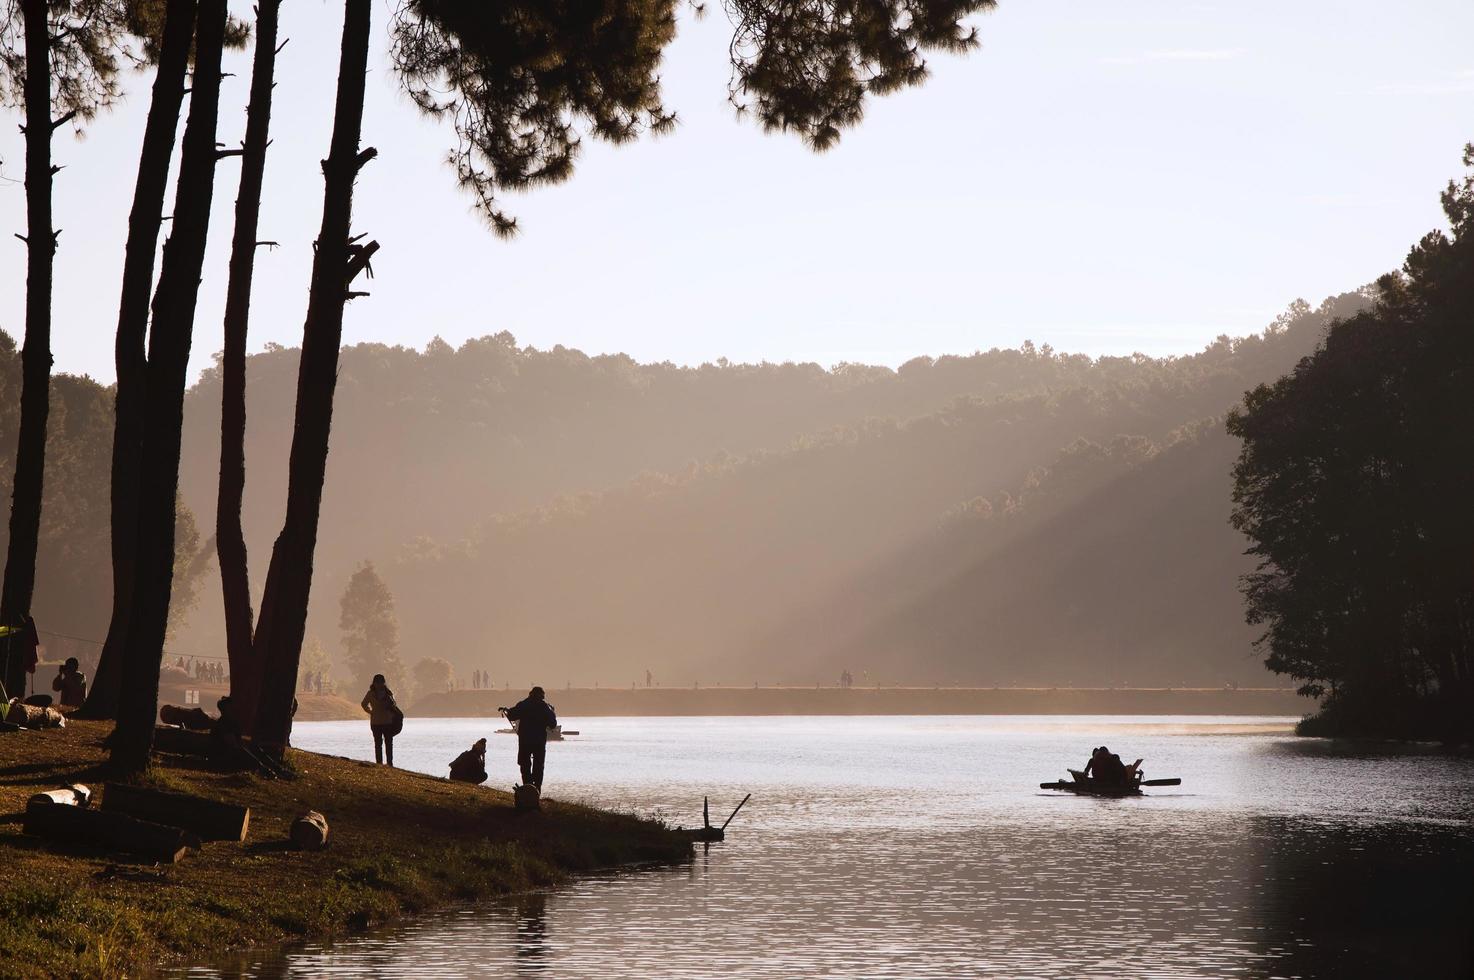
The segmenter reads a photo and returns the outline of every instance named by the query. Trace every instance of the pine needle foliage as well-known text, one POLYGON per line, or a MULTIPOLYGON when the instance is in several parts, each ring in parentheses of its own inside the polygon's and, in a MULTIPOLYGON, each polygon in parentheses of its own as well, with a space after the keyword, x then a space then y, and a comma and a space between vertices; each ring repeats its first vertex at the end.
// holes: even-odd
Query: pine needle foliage
MULTIPOLYGON (((93 119, 98 111, 108 107, 121 96, 119 76, 122 63, 134 57, 128 43, 126 4, 117 0, 65 0, 48 4, 48 32, 51 39, 50 58, 52 109, 59 118, 71 114, 81 123, 93 119)), ((22 0, 0 0, 0 105, 18 109, 22 104, 27 66, 23 41, 22 0)))
POLYGON ((408 0, 400 7, 392 27, 394 61, 409 97, 428 115, 451 118, 459 141, 448 157, 459 179, 498 233, 510 236, 517 224, 496 202, 496 192, 561 182, 570 176, 583 129, 610 142, 627 142, 644 132, 668 130, 675 118, 661 103, 658 72, 663 50, 675 34, 674 0, 522 0, 474 5, 458 0, 408 0))
MULTIPOLYGON (((126 31, 140 41, 141 47, 135 59, 140 67, 157 65, 162 41, 166 6, 165 0, 127 0, 123 5, 126 31)), ((224 38, 224 47, 229 50, 243 50, 250 39, 251 29, 248 23, 235 16, 228 16, 224 38)))
MULTIPOLYGON (((525 0, 474 5, 453 0, 403 0, 393 24, 393 58, 406 92, 422 112, 451 121, 459 141, 448 157, 461 182, 498 234, 513 235, 517 222, 497 203, 498 192, 559 182, 569 177, 584 133, 616 143, 671 129, 677 117, 663 104, 658 73, 664 49, 675 38, 677 0, 525 0)), ((993 9, 994 0, 724 0, 733 28, 729 98, 741 115, 753 114, 767 131, 796 132, 813 150, 827 150, 837 142, 843 129, 860 121, 867 95, 884 95, 924 81, 928 51, 963 53, 977 46, 977 30, 966 23, 972 15, 993 9)))
POLYGON ((866 95, 885 95, 922 82, 927 76, 926 52, 966 53, 977 46, 977 30, 966 23, 971 16, 994 9, 994 0, 724 0, 735 30, 730 49, 732 71, 728 97, 741 114, 753 113, 766 131, 797 132, 810 147, 820 152, 835 146, 843 129, 861 121, 866 95))

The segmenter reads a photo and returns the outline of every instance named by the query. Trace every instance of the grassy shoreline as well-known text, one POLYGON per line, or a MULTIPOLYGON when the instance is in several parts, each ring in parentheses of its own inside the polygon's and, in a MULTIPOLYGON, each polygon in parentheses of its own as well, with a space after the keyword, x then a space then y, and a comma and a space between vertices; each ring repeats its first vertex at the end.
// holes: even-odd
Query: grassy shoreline
POLYGON ((292 751, 291 762, 302 774, 296 782, 268 781, 252 775, 212 773, 186 760, 161 759, 147 784, 251 806, 251 827, 246 843, 210 843, 175 866, 156 870, 132 865, 122 856, 57 845, 21 834, 21 817, 30 794, 73 781, 102 791, 105 723, 72 722, 67 729, 0 734, 0 851, 7 870, 0 888, 0 977, 129 977, 147 969, 210 958, 235 949, 351 933, 407 914, 560 883, 575 874, 643 862, 676 863, 690 858, 690 842, 653 821, 549 800, 541 813, 516 813, 508 793, 335 757, 292 751), (331 821, 331 848, 316 854, 284 847, 289 821, 307 808, 319 810, 331 821))

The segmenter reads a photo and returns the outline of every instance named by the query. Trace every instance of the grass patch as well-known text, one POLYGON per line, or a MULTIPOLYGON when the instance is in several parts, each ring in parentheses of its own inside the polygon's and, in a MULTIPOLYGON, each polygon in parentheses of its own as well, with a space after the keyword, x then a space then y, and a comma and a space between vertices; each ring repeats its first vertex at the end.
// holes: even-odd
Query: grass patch
POLYGON ((302 777, 289 784, 162 760, 139 784, 251 806, 250 834, 245 844, 213 843, 160 873, 126 864, 127 857, 49 845, 21 834, 21 816, 30 794, 69 782, 84 782, 101 794, 106 723, 74 722, 66 729, 0 734, 0 858, 6 871, 0 881, 0 977, 98 977, 135 975, 141 968, 209 958, 231 949, 350 932, 409 913, 557 884, 573 874, 640 862, 674 863, 690 858, 690 843, 654 821, 546 800, 542 813, 518 814, 508 793, 348 760, 293 751, 290 760, 302 777), (322 811, 331 823, 330 849, 306 854, 284 847, 290 820, 308 808, 322 811))

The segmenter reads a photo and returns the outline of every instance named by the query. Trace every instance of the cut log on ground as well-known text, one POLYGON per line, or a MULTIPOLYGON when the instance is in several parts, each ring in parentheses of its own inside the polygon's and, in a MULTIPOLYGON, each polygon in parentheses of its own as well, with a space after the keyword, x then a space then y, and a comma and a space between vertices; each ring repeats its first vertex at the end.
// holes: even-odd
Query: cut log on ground
POLYGON ((540 790, 535 786, 527 785, 514 786, 514 805, 517 810, 540 810, 540 790))
POLYGON ((214 718, 198 707, 187 708, 171 704, 163 704, 159 710, 160 721, 167 725, 173 725, 196 731, 209 732, 215 723, 214 718))
POLYGON ((154 751, 207 759, 214 753, 215 743, 210 733, 192 731, 182 728, 157 726, 154 735, 154 751))
POLYGON ((61 712, 52 707, 39 707, 25 704, 17 700, 9 703, 6 719, 10 723, 33 729, 65 727, 65 719, 61 712))
POLYGON ((105 788, 102 803, 103 811, 110 811, 189 831, 204 841, 245 841, 249 825, 249 808, 182 793, 160 791, 123 784, 108 783, 105 788))
POLYGON ((75 845, 88 846, 138 855, 150 860, 168 863, 178 862, 190 849, 199 847, 199 838, 180 829, 137 819, 123 814, 92 808, 41 803, 27 805, 23 829, 27 834, 75 845))
POLYGON ((298 849, 312 851, 321 850, 327 846, 329 835, 329 825, 324 815, 316 811, 309 810, 294 820, 290 828, 290 840, 298 849))
POLYGON ((41 804, 83 806, 88 806, 92 794, 88 787, 81 785, 73 785, 53 790, 37 793, 30 798, 28 804, 41 804))

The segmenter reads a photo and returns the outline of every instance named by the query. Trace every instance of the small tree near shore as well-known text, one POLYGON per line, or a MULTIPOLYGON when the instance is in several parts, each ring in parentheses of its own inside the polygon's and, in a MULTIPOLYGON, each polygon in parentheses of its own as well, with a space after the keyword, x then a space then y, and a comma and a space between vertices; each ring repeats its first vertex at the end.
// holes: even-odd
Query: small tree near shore
POLYGON ((445 658, 433 657, 419 659, 411 670, 415 687, 415 695, 419 697, 447 690, 454 679, 454 671, 452 666, 445 658))
POLYGON ((399 631, 392 594, 371 561, 364 561, 350 579, 340 601, 340 628, 342 632, 342 645, 349 674, 359 687, 367 688, 374 674, 383 673, 391 689, 405 686, 405 671, 399 656, 399 631))

